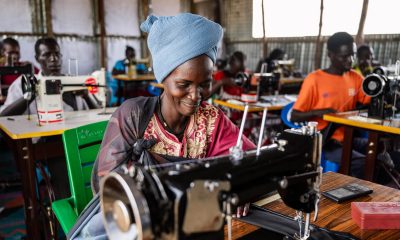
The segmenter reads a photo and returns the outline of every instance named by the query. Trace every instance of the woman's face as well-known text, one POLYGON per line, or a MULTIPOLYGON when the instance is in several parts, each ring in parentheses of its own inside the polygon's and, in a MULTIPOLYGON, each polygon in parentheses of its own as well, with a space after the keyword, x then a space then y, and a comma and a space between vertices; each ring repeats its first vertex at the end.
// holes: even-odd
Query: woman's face
POLYGON ((169 108, 173 108, 180 114, 184 116, 189 116, 195 113, 202 100, 209 95, 211 82, 212 82, 212 76, 213 62, 207 55, 201 55, 186 62, 175 69, 164 81, 163 103, 167 103, 169 108))

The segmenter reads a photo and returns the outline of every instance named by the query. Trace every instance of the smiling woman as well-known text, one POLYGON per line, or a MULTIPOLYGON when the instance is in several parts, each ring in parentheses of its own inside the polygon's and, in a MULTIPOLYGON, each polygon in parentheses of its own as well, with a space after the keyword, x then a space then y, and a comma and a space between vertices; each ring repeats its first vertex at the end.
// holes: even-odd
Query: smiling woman
MULTIPOLYGON (((122 163, 126 162, 151 166, 170 161, 174 162, 190 158, 200 158, 211 157, 229 153, 229 148, 236 145, 240 130, 225 116, 221 110, 203 101, 209 94, 213 65, 216 61, 217 45, 223 35, 221 26, 200 16, 187 13, 171 17, 161 17, 149 16, 141 26, 142 30, 149 33, 148 38, 148 44, 153 60, 154 72, 158 81, 164 83, 164 91, 160 97, 140 97, 127 100, 115 111, 108 124, 92 174, 92 185, 95 192, 99 191, 99 180, 122 163), (161 158, 156 156, 159 154, 164 156, 161 158)), ((83 228, 79 236, 83 238, 105 236, 105 231, 100 220, 98 212, 83 228)), ((242 135, 242 146, 244 150, 255 148, 254 144, 242 135)), ((246 214, 247 210, 238 209, 238 215, 246 214)))
MULTIPOLYGON (((228 153, 230 147, 235 145, 240 131, 223 113, 220 109, 208 104, 204 101, 209 95, 213 66, 216 60, 217 44, 222 36, 222 30, 221 26, 200 16, 186 13, 171 17, 159 17, 151 16, 141 25, 141 29, 148 33, 148 45, 153 58, 155 75, 158 81, 163 83, 164 91, 160 97, 140 97, 125 101, 112 117, 107 128, 93 174, 93 185, 96 192, 98 188, 98 178, 103 176, 120 163, 128 159, 134 163, 138 161, 138 156, 134 154, 140 142, 140 149, 148 148, 150 152, 169 156, 185 158, 200 158, 216 156, 228 153)), ((255 148, 255 145, 243 136, 243 150, 255 148)), ((158 164, 158 162, 152 162, 147 164, 158 164)))

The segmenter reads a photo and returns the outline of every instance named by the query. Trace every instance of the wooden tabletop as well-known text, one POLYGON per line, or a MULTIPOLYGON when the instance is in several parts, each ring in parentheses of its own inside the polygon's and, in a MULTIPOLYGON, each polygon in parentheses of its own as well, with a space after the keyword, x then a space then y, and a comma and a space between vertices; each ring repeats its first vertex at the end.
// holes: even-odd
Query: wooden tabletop
POLYGON ((293 77, 289 77, 287 78, 280 78, 280 84, 286 84, 301 83, 303 82, 304 78, 297 78, 293 77))
MULTIPOLYGON (((279 95, 275 96, 264 96, 261 98, 273 98, 276 100, 269 102, 264 102, 250 103, 249 106, 249 112, 258 112, 263 111, 264 107, 268 109, 268 111, 272 111, 281 110, 285 105, 289 103, 294 99, 291 98, 296 98, 295 96, 289 95, 291 96, 282 95, 279 95)), ((244 111, 245 107, 245 103, 241 101, 235 100, 226 101, 224 100, 215 99, 214 98, 213 103, 219 105, 233 109, 241 111, 244 111)))
POLYGON ((120 74, 118 75, 112 75, 113 78, 118 80, 125 81, 151 81, 156 79, 154 75, 152 74, 138 74, 135 76, 131 76, 124 74, 120 74))
MULTIPOLYGON (((317 221, 311 223, 321 227, 327 228, 331 230, 350 233, 363 240, 400 240, 400 230, 361 230, 352 219, 351 214, 351 201, 338 204, 322 196, 320 204, 319 213, 317 221)), ((340 174, 338 173, 328 172, 323 175, 321 190, 326 191, 351 183, 356 183, 365 185, 374 191, 370 195, 358 198, 352 201, 365 202, 400 202, 400 192, 399 190, 387 187, 367 181, 340 174)), ((233 239, 237 239, 254 231, 259 228, 254 226, 234 220, 232 226, 233 232, 233 239)), ((268 209, 293 217, 296 211, 288 207, 280 199, 262 206, 268 209)))
POLYGON ((5 117, 0 117, 0 128, 8 135, 13 139, 20 139, 38 137, 58 135, 69 129, 74 128, 88 124, 102 121, 110 119, 111 113, 115 111, 116 108, 107 108, 106 112, 110 114, 98 114, 103 112, 103 109, 99 109, 80 111, 69 112, 65 112, 65 118, 64 122, 52 123, 45 125, 38 126, 37 115, 31 115, 29 120, 28 115, 24 115, 5 117))
MULTIPOLYGON (((233 109, 241 111, 244 111, 245 107, 245 103, 241 103, 239 104, 235 103, 231 103, 227 101, 224 100, 214 99, 213 102, 215 104, 233 109)), ((264 108, 263 107, 259 107, 254 104, 249 104, 249 112, 258 112, 263 111, 264 108)))
POLYGON ((396 134, 400 134, 400 119, 390 120, 380 120, 371 118, 367 118, 366 111, 352 111, 348 112, 345 112, 333 114, 324 114, 323 119, 327 121, 351 126, 358 127, 366 129, 379 131, 383 132, 396 134))
POLYGON ((150 85, 151 85, 158 88, 163 89, 164 89, 164 85, 161 83, 151 82, 150 85))

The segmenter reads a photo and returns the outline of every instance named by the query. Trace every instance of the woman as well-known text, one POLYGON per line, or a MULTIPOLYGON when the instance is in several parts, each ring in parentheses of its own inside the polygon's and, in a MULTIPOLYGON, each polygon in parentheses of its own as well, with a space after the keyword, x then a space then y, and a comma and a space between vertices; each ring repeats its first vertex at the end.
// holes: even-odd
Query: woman
MULTIPOLYGON (((138 162, 144 149, 149 149, 150 152, 168 156, 188 158, 199 158, 210 157, 228 153, 230 148, 236 144, 239 130, 219 109, 202 101, 209 95, 213 66, 216 60, 217 44, 223 35, 221 26, 200 16, 186 13, 171 17, 161 17, 149 16, 141 26, 142 30, 149 33, 148 38, 148 45, 152 56, 155 75, 158 81, 164 83, 164 91, 160 97, 141 97, 127 100, 119 107, 110 119, 93 171, 92 183, 94 191, 98 191, 99 178, 104 176, 123 162, 138 162)), ((81 237, 98 236, 104 234, 104 229, 98 227, 100 218, 97 214, 81 232, 81 237)), ((242 146, 244 150, 255 148, 254 144, 245 137, 242 137, 242 146)), ((156 164, 159 162, 140 162, 144 164, 156 164)), ((239 215, 243 213, 240 208, 239 215)))
MULTIPOLYGON (((133 161, 137 160, 132 152, 137 152, 134 146, 143 149, 145 144, 151 152, 169 156, 189 158, 199 158, 210 157, 228 153, 230 147, 234 146, 237 140, 239 130, 219 109, 202 101, 209 95, 213 66, 216 60, 217 44, 222 36, 222 30, 221 26, 198 15, 185 13, 172 17, 160 17, 150 16, 141 26, 142 30, 149 33, 148 38, 148 44, 154 63, 154 72, 158 81, 164 83, 164 91, 160 97, 148 98, 144 97, 127 100, 113 115, 108 125, 94 170, 93 189, 98 190, 98 177, 102 177, 120 163, 128 158, 133 161), (138 147, 139 141, 143 146, 138 147)), ((255 148, 254 144, 243 136, 243 150, 255 148)))

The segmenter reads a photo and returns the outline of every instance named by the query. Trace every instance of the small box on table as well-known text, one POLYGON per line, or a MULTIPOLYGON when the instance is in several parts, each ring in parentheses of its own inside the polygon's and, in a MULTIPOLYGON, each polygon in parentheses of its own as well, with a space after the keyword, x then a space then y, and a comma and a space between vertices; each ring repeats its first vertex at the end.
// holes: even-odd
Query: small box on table
POLYGON ((400 229, 400 202, 351 202, 351 212, 352 218, 357 224, 361 229, 400 229))

